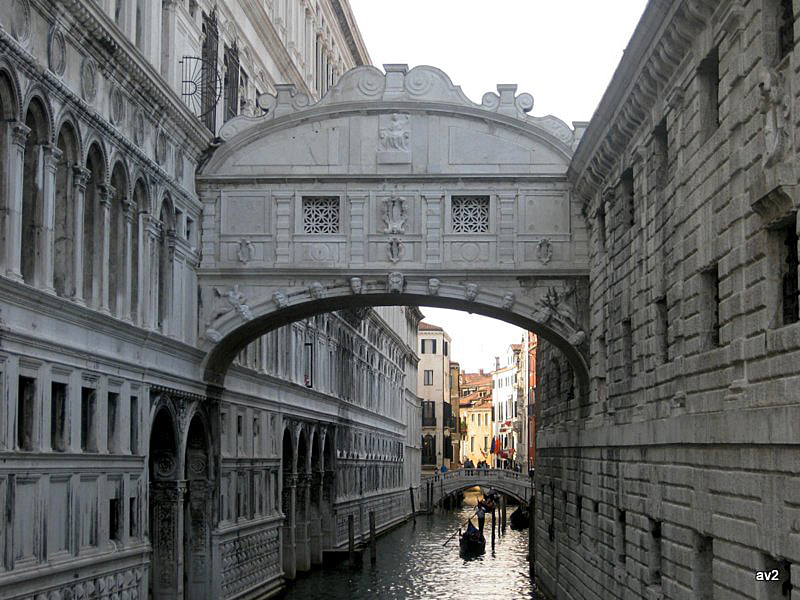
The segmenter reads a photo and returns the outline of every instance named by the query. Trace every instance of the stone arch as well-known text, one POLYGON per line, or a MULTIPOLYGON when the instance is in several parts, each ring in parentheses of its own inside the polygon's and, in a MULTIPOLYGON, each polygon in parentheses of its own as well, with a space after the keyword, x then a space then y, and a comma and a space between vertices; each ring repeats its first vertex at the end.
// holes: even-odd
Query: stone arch
MULTIPOLYGON (((349 283, 338 280, 325 285, 315 281, 306 287, 277 290, 270 296, 258 298, 251 305, 241 288, 236 287, 236 295, 231 297, 231 310, 216 319, 205 332, 202 345, 208 352, 204 362, 206 381, 214 385, 223 385, 226 370, 240 350, 265 332, 316 314, 356 307, 398 305, 432 306, 460 310, 499 319, 535 333, 561 350, 577 375, 580 395, 588 394, 588 369, 586 335, 576 321, 575 310, 564 301, 563 307, 551 298, 560 294, 552 289, 544 290, 538 295, 515 297, 523 289, 507 287, 517 282, 489 281, 480 286, 474 299, 465 298, 471 284, 463 285, 461 281, 440 282, 436 296, 428 293, 428 278, 406 278, 398 274, 402 282, 402 291, 393 292, 386 278, 374 280, 362 279, 360 293, 354 294, 349 283), (515 296, 513 304, 508 302, 509 293, 515 296)), ((560 293, 562 297, 578 293, 567 285, 560 293)))
POLYGON ((82 151, 79 131, 70 114, 62 116, 56 136, 56 147, 62 153, 56 165, 54 219, 54 287, 58 295, 71 298, 76 296, 77 291, 76 268, 80 253, 76 233, 78 220, 82 218, 83 206, 83 196, 78 189, 83 180, 81 161, 82 151))
MULTIPOLYGON (((522 504, 526 504, 530 498, 520 494, 518 490, 493 480, 481 481, 477 479, 473 481, 468 481, 457 487, 448 491, 439 499, 439 503, 448 497, 476 486, 487 488, 491 488, 497 491, 513 498, 518 502, 522 504)), ((528 488, 532 494, 534 488, 528 488)))
POLYGON ((126 226, 129 198, 129 177, 127 168, 124 161, 116 159, 113 164, 110 181, 111 187, 109 230, 109 253, 108 260, 109 282, 109 308, 112 315, 119 317, 129 317, 125 306, 126 291, 127 249, 126 226))
POLYGON ((0 61, 0 117, 5 125, 0 134, 0 270, 4 275, 9 265, 7 255, 11 249, 7 247, 8 240, 13 238, 12 232, 8 231, 12 221, 8 217, 8 207, 11 194, 11 179, 8 170, 9 160, 11 153, 16 151, 15 137, 18 131, 17 126, 20 120, 21 108, 18 90, 19 86, 14 71, 4 61, 0 61))
POLYGON ((180 437, 174 412, 167 401, 162 399, 156 405, 153 411, 148 455, 150 535, 153 547, 153 576, 149 580, 149 597, 158 600, 174 597, 179 587, 179 556, 182 540, 178 538, 179 525, 183 511, 183 496, 178 480, 183 478, 182 459, 179 455, 180 437))
POLYGON ((50 107, 45 99, 36 93, 27 98, 25 113, 25 126, 30 129, 25 144, 23 166, 22 199, 21 271, 23 279, 28 285, 47 285, 46 274, 49 250, 47 236, 48 225, 45 210, 45 188, 48 175, 48 163, 53 160, 51 143, 52 133, 52 119, 50 107))
POLYGON ((82 298, 90 306, 100 307, 102 293, 100 273, 102 269, 100 251, 102 244, 103 208, 102 204, 107 188, 106 184, 107 170, 106 154, 102 143, 98 140, 94 140, 88 146, 85 161, 87 176, 84 204, 83 218, 82 271, 82 298))
POLYGON ((52 136, 55 128, 52 108, 47 100, 48 92, 36 84, 28 90, 24 104, 24 110, 22 114, 26 115, 33 114, 35 119, 35 125, 29 134, 29 138, 33 138, 36 144, 48 144, 52 142, 52 136))

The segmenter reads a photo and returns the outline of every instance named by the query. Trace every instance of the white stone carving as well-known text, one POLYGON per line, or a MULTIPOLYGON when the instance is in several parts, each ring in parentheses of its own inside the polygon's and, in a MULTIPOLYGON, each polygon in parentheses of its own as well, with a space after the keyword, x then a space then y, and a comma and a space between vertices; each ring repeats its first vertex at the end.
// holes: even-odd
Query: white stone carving
POLYGON ((401 234, 405 233, 405 227, 407 220, 407 210, 405 200, 398 197, 391 197, 383 201, 382 209, 384 225, 385 225, 383 232, 387 234, 401 234))
POLYGON ((320 299, 324 297, 324 289, 323 285, 319 282, 314 282, 309 285, 308 289, 311 296, 315 299, 320 299))
POLYGON ((772 167, 783 159, 788 140, 787 125, 789 117, 789 106, 784 89, 783 75, 774 70, 763 68, 760 75, 759 91, 761 95, 761 111, 764 115, 764 124, 763 133, 765 145, 765 151, 762 161, 763 167, 772 167))
POLYGON ((216 287, 213 289, 218 298, 224 298, 227 303, 229 308, 218 311, 215 319, 231 310, 235 310, 244 320, 250 320, 254 317, 249 307, 246 303, 246 298, 239 288, 239 284, 235 284, 230 290, 226 291, 216 287))
POLYGON ((387 288, 390 293, 402 293, 404 288, 405 283, 403 274, 399 272, 390 272, 387 278, 387 288))
POLYGON ((489 231, 490 200, 488 196, 453 196, 451 200, 452 229, 454 233, 484 233, 489 231))
POLYGON ((339 197, 329 197, 303 197, 302 202, 303 228, 304 233, 323 234, 330 234, 339 233, 340 227, 340 201, 339 197))
POLYGON ((273 292, 272 297, 273 301, 279 309, 285 308, 288 304, 288 299, 286 295, 282 291, 278 290, 278 291, 273 292))
POLYGON ((322 262, 330 260, 332 255, 331 247, 327 244, 315 244, 310 247, 309 251, 309 255, 311 259, 318 262, 322 262))
POLYGON ((465 298, 470 302, 474 301, 477 297, 479 290, 478 284, 474 283, 467 283, 465 286, 465 298))
POLYGON ((573 346, 577 347, 581 345, 585 341, 586 337, 586 333, 581 330, 574 332, 568 339, 568 342, 573 346))
POLYGON ((516 301, 515 294, 512 292, 508 292, 503 296, 501 305, 503 309, 508 310, 512 309, 516 301))
POLYGON ((59 76, 63 75, 66 65, 66 44, 63 32, 58 25, 53 25, 50 30, 48 40, 48 67, 53 73, 59 76))
POLYGON ((253 258, 255 248, 253 243, 247 238, 241 238, 238 243, 238 247, 236 255, 238 262, 245 264, 249 263, 253 258))
POLYGON ((543 264, 548 264, 552 258, 553 254, 553 248, 551 242, 546 237, 538 242, 536 252, 536 256, 538 261, 543 264))
POLYGON ((388 241, 387 246, 387 253, 389 258, 392 263, 396 263, 400 261, 402 257, 404 249, 404 245, 402 241, 397 237, 393 237, 388 241))
POLYGON ((430 278, 428 281, 428 291, 429 295, 438 295, 441 285, 441 281, 437 278, 430 278))
POLYGON ((208 339, 214 342, 220 342, 223 338, 220 332, 213 328, 207 328, 204 335, 208 339))
POLYGON ((410 116, 398 113, 391 115, 391 122, 387 127, 381 128, 379 138, 380 136, 381 145, 383 150, 407 151, 409 146, 410 136, 410 132, 408 128, 410 116))
POLYGON ((361 294, 363 290, 363 280, 359 277, 351 277, 349 281, 352 293, 355 294, 361 294))

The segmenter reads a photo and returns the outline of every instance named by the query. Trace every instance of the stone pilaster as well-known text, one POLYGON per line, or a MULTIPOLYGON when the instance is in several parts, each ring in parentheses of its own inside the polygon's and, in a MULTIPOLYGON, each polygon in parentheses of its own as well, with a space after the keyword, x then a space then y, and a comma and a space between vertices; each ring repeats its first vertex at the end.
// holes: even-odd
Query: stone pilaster
POLYGON ((298 482, 296 492, 295 546, 296 548, 296 567, 299 572, 309 571, 311 567, 309 528, 310 479, 308 475, 304 474, 298 477, 298 482))
POLYGON ((292 202, 294 198, 294 194, 290 192, 285 192, 281 193, 273 192, 272 196, 276 204, 276 220, 275 229, 276 251, 276 263, 286 264, 291 262, 292 258, 290 253, 293 228, 292 217, 292 202))
POLYGON ((111 199, 113 195, 113 188, 104 185, 98 187, 99 195, 97 208, 99 212, 96 221, 96 233, 95 242, 100 241, 100 248, 95 247, 95 263, 98 268, 94 270, 95 278, 93 285, 93 294, 96 307, 103 313, 110 314, 109 307, 109 267, 110 245, 110 215, 111 199))
POLYGON ((84 211, 86 186, 90 171, 76 164, 73 168, 73 221, 74 225, 73 266, 73 299, 80 304, 84 304, 83 291, 83 247, 85 234, 84 229, 84 211))
POLYGON ((184 498, 186 490, 186 482, 151 482, 150 489, 151 525, 150 537, 153 546, 151 563, 152 567, 152 580, 153 600, 176 600, 184 598, 183 540, 184 536, 184 498))
POLYGON ((429 194, 424 194, 424 204, 425 208, 424 217, 424 259, 426 263, 430 263, 437 264, 442 262, 443 244, 442 234, 443 216, 443 197, 441 193, 434 192, 429 194))
POLYGON ((284 522, 282 529, 283 565, 284 575, 287 579, 294 579, 296 575, 295 519, 296 485, 296 479, 290 475, 284 474, 282 494, 282 509, 284 513, 284 522))
POLYGON ((366 194, 348 194, 348 198, 350 202, 350 262, 354 265, 363 265, 365 261, 367 217, 365 207, 368 197, 366 194))
POLYGON ((54 259, 55 187, 56 172, 58 163, 62 156, 63 152, 55 146, 49 145, 42 145, 43 169, 43 191, 42 218, 39 231, 37 252, 39 257, 36 267, 36 279, 39 286, 48 293, 55 294, 54 281, 54 259))
POLYGON ((21 269, 22 210, 24 157, 26 142, 31 129, 20 122, 11 122, 7 124, 8 130, 6 134, 10 140, 7 167, 7 177, 5 194, 7 199, 6 250, 6 273, 9 278, 20 282, 23 281, 21 269))
POLYGON ((117 305, 121 318, 127 321, 135 320, 131 313, 132 299, 131 295, 132 291, 132 269, 134 257, 132 255, 132 244, 133 222, 138 216, 135 211, 136 207, 132 202, 126 200, 122 202, 124 230, 123 251, 124 255, 123 262, 122 303, 117 305))
POLYGON ((513 265, 515 252, 514 243, 515 231, 514 233, 515 223, 514 207, 517 199, 516 193, 512 192, 498 193, 499 210, 497 212, 499 215, 499 220, 497 228, 498 234, 498 255, 497 259, 499 263, 504 264, 513 265))
POLYGON ((161 29, 162 33, 161 41, 162 45, 161 50, 161 74, 165 79, 170 87, 174 89, 177 81, 177 71, 178 61, 176 57, 176 40, 175 36, 176 28, 176 10, 177 0, 162 0, 162 25, 161 29))
POLYGON ((317 565, 322 564, 323 556, 323 523, 321 502, 323 495, 323 474, 320 470, 313 473, 310 488, 310 516, 309 523, 310 555, 311 565, 317 565))

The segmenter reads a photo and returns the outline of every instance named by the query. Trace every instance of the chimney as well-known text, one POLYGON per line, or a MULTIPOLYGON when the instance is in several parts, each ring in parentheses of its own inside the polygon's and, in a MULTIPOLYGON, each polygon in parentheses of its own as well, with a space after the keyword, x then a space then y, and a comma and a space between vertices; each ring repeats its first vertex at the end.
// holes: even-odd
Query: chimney
POLYGON ((482 377, 484 374, 484 369, 482 368, 479 369, 479 373, 482 377))
POLYGON ((499 356, 496 356, 495 359, 495 369, 496 371, 500 369, 500 361, 499 356))

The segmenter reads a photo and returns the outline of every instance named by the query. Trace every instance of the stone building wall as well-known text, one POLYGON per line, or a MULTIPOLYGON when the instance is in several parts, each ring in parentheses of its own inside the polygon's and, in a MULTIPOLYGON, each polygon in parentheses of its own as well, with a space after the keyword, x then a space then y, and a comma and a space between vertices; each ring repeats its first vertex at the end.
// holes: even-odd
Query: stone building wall
POLYGON ((571 175, 591 229, 590 317, 591 390, 587 403, 565 379, 564 363, 541 339, 537 358, 538 388, 536 571, 543 590, 553 598, 797 598, 799 555, 797 492, 800 486, 798 369, 797 242, 796 100, 798 91, 795 5, 777 0, 694 2, 650 2, 594 118, 572 160, 571 175), (756 571, 778 570, 780 582, 757 582, 756 571))

